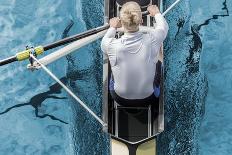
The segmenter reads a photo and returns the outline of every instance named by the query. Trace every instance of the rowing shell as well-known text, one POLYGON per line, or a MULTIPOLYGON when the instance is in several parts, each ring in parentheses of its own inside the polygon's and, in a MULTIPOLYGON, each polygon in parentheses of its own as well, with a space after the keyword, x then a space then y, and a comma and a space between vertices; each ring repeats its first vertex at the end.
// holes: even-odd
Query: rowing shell
MULTIPOLYGON (((159 99, 154 103, 150 103, 157 106, 139 107, 124 107, 117 104, 112 98, 109 92, 109 82, 111 74, 112 74, 110 64, 107 55, 102 56, 104 60, 103 71, 103 121, 108 123, 107 128, 103 129, 111 135, 111 155, 152 155, 156 154, 156 142, 155 137, 159 134, 164 130, 164 112, 163 89, 163 72, 161 66, 163 61, 162 54, 162 47, 160 51, 161 58, 160 56, 159 60, 160 60, 156 70, 161 69, 161 81, 160 79, 161 93, 159 99)), ((109 19, 113 17, 119 16, 119 11, 122 5, 128 1, 118 0, 105 0, 105 23, 108 23, 109 19)), ((144 24, 143 31, 147 29, 155 27, 155 23, 154 18, 148 16, 143 17, 144 24)), ((141 7, 142 11, 145 12, 149 4, 155 4, 162 8, 162 1, 154 0, 144 0, 141 7)))

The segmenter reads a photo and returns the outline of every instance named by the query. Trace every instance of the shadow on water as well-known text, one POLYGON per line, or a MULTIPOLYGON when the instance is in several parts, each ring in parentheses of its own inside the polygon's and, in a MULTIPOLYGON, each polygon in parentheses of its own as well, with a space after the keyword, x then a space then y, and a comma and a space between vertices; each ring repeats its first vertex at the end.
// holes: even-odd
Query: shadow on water
MULTIPOLYGON (((48 88, 50 88, 50 90, 49 91, 38 94, 32 97, 29 102, 15 105, 9 108, 8 108, 4 111, 0 113, 0 115, 2 115, 8 112, 13 109, 21 107, 30 105, 31 106, 35 109, 35 113, 36 117, 42 118, 49 117, 53 120, 56 120, 66 124, 68 124, 68 123, 61 120, 52 115, 46 114, 41 115, 38 113, 38 109, 46 99, 51 99, 49 98, 56 99, 66 99, 66 97, 59 97, 54 95, 57 94, 61 93, 61 91, 62 87, 57 83, 56 83, 48 88)), ((66 78, 62 78, 60 79, 63 83, 67 83, 67 79, 66 78)))
MULTIPOLYGON (((60 97, 56 96, 56 94, 60 94, 61 92, 62 87, 57 83, 54 84, 50 86, 48 91, 41 93, 38 94, 32 97, 29 102, 25 103, 18 104, 8 108, 5 111, 1 112, 0 111, 0 115, 2 115, 8 112, 13 109, 25 106, 32 106, 35 110, 35 116, 39 118, 43 118, 48 117, 54 120, 58 121, 62 123, 68 124, 68 123, 52 115, 48 114, 39 114, 39 107, 41 107, 43 102, 47 99, 55 99, 59 100, 63 99, 67 99, 67 97, 60 97)), ((62 34, 62 38, 66 38, 68 35, 68 34, 74 23, 72 20, 71 20, 67 27, 65 29, 62 34)), ((67 77, 63 77, 59 80, 66 85, 67 84, 69 79, 67 77)), ((75 74, 78 76, 70 76, 70 78, 75 79, 73 80, 78 79, 80 74, 75 74)))
POLYGON ((180 18, 178 21, 177 25, 178 29, 176 34, 175 37, 175 41, 176 39, 176 38, 180 32, 180 31, 183 27, 185 23, 185 22, 184 18, 180 18))
MULTIPOLYGON (((200 35, 200 31, 203 26, 205 26, 209 25, 212 20, 216 20, 220 17, 224 17, 229 16, 229 11, 227 7, 227 0, 225 0, 223 3, 222 11, 225 11, 225 14, 218 14, 212 15, 212 17, 208 19, 207 19, 201 24, 195 24, 191 26, 191 32, 186 36, 192 36, 191 43, 189 46, 190 48, 189 53, 189 57, 187 57, 186 62, 189 73, 195 73, 199 71, 199 61, 200 57, 198 56, 194 57, 195 55, 199 55, 202 49, 202 43, 200 35)), ((184 18, 180 18, 177 23, 178 30, 175 36, 175 41, 180 31, 184 26, 185 22, 185 20, 184 18)))
POLYGON ((206 20, 201 24, 195 24, 191 26, 191 33, 187 35, 191 35, 192 36, 190 48, 189 52, 189 56, 186 60, 186 63, 189 70, 189 73, 195 73, 199 71, 199 63, 200 57, 198 56, 195 57, 195 55, 199 55, 202 49, 202 43, 200 35, 200 31, 203 26, 205 26, 209 25, 212 20, 216 20, 220 17, 224 17, 229 16, 229 11, 227 7, 227 0, 225 0, 223 3, 222 11, 225 11, 225 14, 216 14, 214 15, 210 18, 206 20))

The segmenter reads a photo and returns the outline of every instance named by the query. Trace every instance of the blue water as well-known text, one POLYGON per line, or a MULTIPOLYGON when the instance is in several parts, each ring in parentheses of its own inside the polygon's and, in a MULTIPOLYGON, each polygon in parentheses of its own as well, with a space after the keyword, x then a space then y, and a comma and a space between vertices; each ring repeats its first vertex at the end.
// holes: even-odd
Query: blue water
MULTIPOLYGON (((160 155, 212 155, 232 155, 231 139, 232 119, 230 112, 232 108, 230 105, 232 84, 231 83, 232 70, 230 63, 232 58, 230 37, 232 31, 229 26, 232 19, 229 15, 232 8, 232 1, 218 0, 197 0, 193 1, 184 0, 166 16, 170 27, 170 32, 164 44, 165 52, 165 98, 166 102, 165 109, 165 132, 158 137, 158 151, 160 155)), ((84 110, 65 93, 62 88, 50 78, 42 70, 31 72, 26 69, 27 62, 17 62, 0 68, 0 155, 109 155, 109 142, 108 135, 102 133, 100 125, 84 110)), ((28 46, 44 45, 62 38, 103 24, 103 1, 95 0, 48 0, 31 1, 27 0, 0 0, 0 59, 12 55, 28 46)), ((101 112, 102 64, 102 54, 99 46, 100 40, 48 66, 54 73, 100 116, 101 112)), ((165 0, 164 8, 170 5, 175 0, 165 0)))
POLYGON ((231 16, 232 2, 230 1, 221 0, 214 3, 208 4, 205 0, 198 3, 192 3, 192 8, 198 8, 198 13, 194 14, 192 17, 195 23, 202 23, 206 19, 212 18, 212 15, 217 15, 221 16, 217 19, 212 19, 207 26, 202 27, 202 30, 200 31, 203 45, 201 57, 201 66, 207 80, 208 84, 208 90, 205 105, 204 115, 201 124, 199 139, 199 154, 206 155, 210 154, 221 155, 227 155, 232 154, 232 146, 231 148, 232 134, 231 136, 232 127, 231 120, 232 122, 231 112, 232 108, 231 104, 232 94, 231 87, 232 89, 232 73, 231 62, 232 58, 231 52, 232 50, 231 45, 232 41, 231 40, 232 30, 230 24, 232 20, 231 16), (209 10, 205 13, 203 18, 198 17, 205 11, 203 10, 209 10), (227 14, 226 6, 229 10, 227 14), (223 16, 225 15, 231 15, 229 16, 223 16))
MULTIPOLYGON (((178 7, 167 15, 168 20, 171 28, 169 35, 165 43, 165 61, 166 65, 165 72, 166 112, 166 130, 159 138, 159 154, 181 155, 190 154, 211 155, 209 154, 222 155, 228 155, 232 153, 230 144, 232 138, 229 132, 231 129, 231 124, 229 123, 232 119, 229 111, 230 107, 230 96, 231 79, 229 66, 230 60, 230 46, 229 37, 231 33, 229 26, 231 19, 229 15, 229 11, 232 7, 231 1, 222 0, 212 1, 182 1, 178 7), (227 60, 220 60, 224 58, 227 60)), ((165 8, 175 1, 171 0, 165 2, 165 8)))
MULTIPOLYGON (((34 155, 95 154, 107 154, 106 149, 99 148, 107 148, 108 139, 102 140, 105 135, 101 133, 101 128, 99 124, 92 119, 90 115, 79 107, 78 103, 73 102, 71 98, 49 77, 42 71, 37 71, 31 72, 26 69, 27 62, 10 64, 0 68, 1 73, 0 78, 1 87, 0 92, 0 133, 0 155, 23 155, 27 154, 34 155)), ((94 21, 93 18, 102 18, 102 2, 89 2, 74 0, 68 2, 63 0, 41 0, 32 2, 28 0, 15 1, 9 0, 2 0, 0 3, 0 36, 1 40, 0 47, 1 52, 0 58, 4 58, 8 56, 13 55, 18 51, 25 49, 26 44, 30 46, 50 43, 63 37, 81 32, 87 29, 101 25, 103 20, 94 21), (90 5, 95 10, 94 14, 87 14, 86 9, 91 9, 90 5)), ((101 81, 101 51, 95 48, 99 42, 79 50, 79 52, 62 59, 48 66, 62 81, 75 91, 76 94, 89 104, 94 111, 100 114, 101 109, 100 105, 101 101, 100 93, 101 81)))

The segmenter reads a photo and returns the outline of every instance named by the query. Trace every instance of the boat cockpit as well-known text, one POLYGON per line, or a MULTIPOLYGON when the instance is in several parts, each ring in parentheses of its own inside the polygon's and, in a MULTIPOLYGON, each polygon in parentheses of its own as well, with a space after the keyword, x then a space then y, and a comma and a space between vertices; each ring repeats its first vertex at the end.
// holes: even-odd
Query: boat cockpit
MULTIPOLYGON (((109 91, 109 86, 111 74, 111 68, 107 57, 104 57, 104 61, 103 72, 103 78, 104 82, 103 91, 104 92, 103 97, 103 120, 108 123, 108 128, 104 130, 111 134, 112 138, 123 142, 129 144, 134 145, 138 145, 147 141, 153 138, 164 130, 164 116, 163 87, 163 76, 162 64, 163 60, 159 61, 156 66, 156 84, 160 85, 161 91, 159 98, 155 102, 150 104, 146 106, 142 105, 136 106, 126 106, 115 101, 112 98, 109 91)), ((119 15, 119 10, 120 12, 121 6, 129 0, 114 0, 109 2, 109 10, 105 10, 106 15, 109 19, 119 15)), ((143 12, 147 11, 147 7, 151 4, 155 4, 159 6, 158 4, 161 3, 157 0, 133 0, 139 3, 143 12)), ((143 17, 144 24, 143 22, 144 26, 152 27, 156 21, 151 17, 147 15, 143 17)))

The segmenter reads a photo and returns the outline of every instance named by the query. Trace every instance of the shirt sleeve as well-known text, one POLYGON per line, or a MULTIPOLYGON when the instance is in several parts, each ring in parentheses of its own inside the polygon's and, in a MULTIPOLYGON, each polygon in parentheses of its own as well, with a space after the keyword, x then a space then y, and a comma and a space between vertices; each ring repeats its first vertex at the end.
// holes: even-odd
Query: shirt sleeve
POLYGON ((169 28, 168 24, 163 16, 159 13, 155 15, 156 24, 157 24, 155 28, 156 29, 151 29, 150 32, 152 40, 152 43, 156 45, 157 47, 157 45, 161 45, 162 43, 165 39, 167 35, 169 28))
POLYGON ((107 54, 109 50, 110 44, 115 37, 116 32, 116 28, 110 27, 105 35, 102 40, 101 44, 101 48, 104 53, 107 54))

